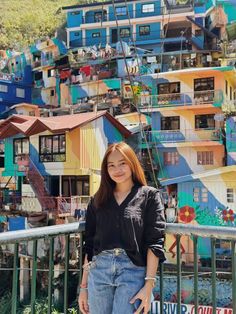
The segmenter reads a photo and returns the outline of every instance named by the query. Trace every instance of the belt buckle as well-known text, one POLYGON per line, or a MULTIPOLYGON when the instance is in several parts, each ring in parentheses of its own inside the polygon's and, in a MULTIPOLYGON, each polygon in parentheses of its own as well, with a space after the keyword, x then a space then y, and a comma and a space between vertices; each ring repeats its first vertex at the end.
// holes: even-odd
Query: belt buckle
POLYGON ((120 249, 119 248, 115 248, 114 251, 115 255, 118 256, 120 252, 120 249))

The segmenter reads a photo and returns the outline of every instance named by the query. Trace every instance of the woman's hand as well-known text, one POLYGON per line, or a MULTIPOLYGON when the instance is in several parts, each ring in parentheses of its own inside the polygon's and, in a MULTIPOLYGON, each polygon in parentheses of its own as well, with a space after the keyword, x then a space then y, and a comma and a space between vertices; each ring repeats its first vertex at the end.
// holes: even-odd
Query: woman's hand
POLYGON ((86 290, 81 290, 79 295, 78 302, 80 310, 82 313, 83 314, 89 314, 88 297, 88 291, 86 290))
POLYGON ((143 287, 130 301, 131 304, 134 304, 137 299, 141 301, 141 303, 134 313, 135 314, 144 313, 142 314, 148 314, 149 310, 150 310, 151 302, 152 289, 153 287, 152 282, 147 281, 143 287), (143 312, 142 311, 143 309, 143 312))

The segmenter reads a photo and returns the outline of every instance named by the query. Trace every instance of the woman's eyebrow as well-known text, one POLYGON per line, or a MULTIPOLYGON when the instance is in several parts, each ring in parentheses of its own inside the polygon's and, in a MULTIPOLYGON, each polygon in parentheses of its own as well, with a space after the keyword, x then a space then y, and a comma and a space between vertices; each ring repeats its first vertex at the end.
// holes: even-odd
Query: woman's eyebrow
MULTIPOLYGON (((110 163, 108 160, 107 164, 115 163, 113 162, 115 161, 110 161, 110 163)), ((122 160, 118 160, 118 162, 121 162, 126 160, 124 159, 120 159, 122 160)))

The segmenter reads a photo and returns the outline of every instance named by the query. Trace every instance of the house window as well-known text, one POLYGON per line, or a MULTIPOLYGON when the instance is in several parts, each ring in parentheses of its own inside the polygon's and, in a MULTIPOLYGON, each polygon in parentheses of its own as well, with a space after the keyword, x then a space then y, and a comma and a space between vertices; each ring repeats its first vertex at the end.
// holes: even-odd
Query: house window
POLYGON ((162 117, 161 120, 161 130, 179 130, 180 128, 180 117, 178 116, 175 116, 171 117, 162 117))
POLYGON ((94 15, 94 22, 101 22, 102 20, 102 12, 95 12, 94 15))
POLYGON ((50 90, 50 95, 52 98, 55 94, 55 91, 53 90, 54 89, 50 90))
POLYGON ((29 155, 29 139, 27 138, 18 138, 13 140, 13 152, 14 156, 13 157, 14 163, 17 163, 17 161, 21 160, 25 155, 29 155))
POLYGON ((25 90, 21 88, 16 88, 16 97, 23 98, 25 97, 25 90))
POLYGON ((227 188, 227 203, 234 203, 234 189, 230 188, 227 188))
POLYGON ((228 95, 228 81, 226 79, 225 84, 225 94, 228 95))
POLYGON ((164 158, 164 165, 177 165, 179 162, 179 153, 177 152, 164 152, 163 156, 164 158))
POLYGON ((206 188, 202 188, 201 191, 201 198, 202 202, 206 203, 207 201, 208 203, 208 190, 206 188))
POLYGON ((233 98, 233 90, 231 85, 230 87, 230 100, 234 99, 233 98))
POLYGON ((100 32, 95 32, 97 33, 92 33, 92 37, 95 38, 96 38, 100 37, 100 32))
POLYGON ((197 165, 213 165, 214 163, 213 155, 213 151, 199 151, 201 152, 197 152, 197 165))
POLYGON ((139 35, 142 36, 146 35, 150 35, 150 26, 148 25, 144 26, 140 26, 139 29, 139 35))
POLYGON ((89 195, 89 176, 63 176, 62 179, 62 195, 65 197, 69 197, 73 195, 81 196, 84 195, 89 195))
POLYGON ((142 13, 149 13, 154 12, 154 3, 149 3, 151 4, 143 4, 142 7, 142 13))
POLYGON ((214 90, 214 77, 208 77, 210 78, 206 78, 194 79, 194 91, 203 91, 214 90))
POLYGON ((180 82, 175 82, 171 83, 168 83, 158 84, 158 94, 165 94, 176 93, 180 93, 180 82))
POLYGON ((121 28, 120 31, 120 37, 122 38, 126 37, 130 37, 130 29, 128 28, 121 28))
POLYGON ((208 190, 205 188, 195 187, 193 190, 193 201, 196 202, 204 202, 204 203, 208 202, 208 190))
POLYGON ((205 115, 196 115, 195 118, 195 129, 213 129, 215 128, 215 124, 214 115, 212 114, 207 114, 205 115))
POLYGON ((50 77, 54 77, 55 75, 55 69, 49 69, 47 73, 48 75, 48 79, 50 77))
POLYGON ((34 75, 34 80, 37 81, 42 79, 43 77, 43 76, 42 72, 35 72, 34 75))
POLYGON ((202 30, 201 29, 197 29, 196 31, 195 29, 195 36, 202 36, 202 30))
POLYGON ((65 134, 61 134, 59 135, 40 136, 39 139, 39 156, 40 162, 64 162, 66 159, 66 147, 65 134))
POLYGON ((124 7, 116 7, 115 10, 117 17, 118 15, 121 16, 127 15, 127 10, 126 6, 122 6, 124 7))
POLYGON ((6 85, 1 85, 0 83, 0 92, 4 92, 7 93, 8 91, 8 86, 6 85))

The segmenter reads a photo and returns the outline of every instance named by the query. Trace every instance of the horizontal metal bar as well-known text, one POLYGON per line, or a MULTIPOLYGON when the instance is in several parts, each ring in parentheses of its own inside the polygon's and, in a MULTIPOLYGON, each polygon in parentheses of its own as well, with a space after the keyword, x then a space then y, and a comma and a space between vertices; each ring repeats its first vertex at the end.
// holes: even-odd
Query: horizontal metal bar
POLYGON ((194 236, 192 235, 210 238, 212 238, 234 240, 236 239, 236 228, 231 227, 207 226, 208 225, 201 226, 197 226, 185 224, 181 224, 177 223, 178 224, 169 223, 168 225, 167 223, 166 233, 168 234, 172 234, 177 235, 175 234, 194 236))
MULTIPOLYGON (((5 232, 0 234, 0 244, 9 243, 14 243, 22 241, 29 241, 33 240, 52 236, 56 236, 62 234, 67 234, 83 232, 85 228, 85 222, 77 222, 68 224, 43 227, 17 231, 13 232, 5 232)), ((228 227, 203 226, 197 226, 184 224, 174 223, 166 223, 166 233, 176 235, 176 234, 183 235, 187 235, 192 236, 192 235, 211 238, 225 239, 232 240, 236 240, 236 228, 228 227)))
POLYGON ((85 222, 77 222, 75 223, 65 224, 59 225, 55 225, 46 227, 34 228, 30 229, 11 232, 5 232, 0 234, 0 244, 13 243, 19 242, 22 241, 29 241, 33 240, 52 236, 56 236, 62 234, 78 233, 84 231, 85 227, 85 222))

